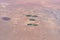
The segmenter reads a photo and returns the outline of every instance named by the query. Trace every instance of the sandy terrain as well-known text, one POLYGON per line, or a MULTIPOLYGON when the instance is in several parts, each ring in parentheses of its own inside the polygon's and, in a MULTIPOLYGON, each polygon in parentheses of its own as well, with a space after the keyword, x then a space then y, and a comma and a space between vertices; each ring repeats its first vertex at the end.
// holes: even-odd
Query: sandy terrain
POLYGON ((7 0, 0 0, 0 40, 60 40, 60 21, 59 23, 60 19, 59 16, 60 18, 60 10, 59 5, 60 7, 59 3, 60 5, 59 1, 60 2, 59 0, 49 0, 51 1, 47 0, 43 1, 45 0, 25 0, 27 1, 23 0, 9 0, 11 1, 7 0), (29 21, 29 18, 31 18, 33 17, 27 17, 26 15, 28 14, 35 15, 39 16, 35 18, 34 16, 33 18, 36 19, 36 21, 29 21), (30 24, 28 23, 38 24, 38 26, 30 26, 26 24, 30 24), (6 20, 8 21, 2 19, 2 17, 9 17, 10 19, 11 20, 6 20), (55 2, 52 2, 53 1, 55 2))

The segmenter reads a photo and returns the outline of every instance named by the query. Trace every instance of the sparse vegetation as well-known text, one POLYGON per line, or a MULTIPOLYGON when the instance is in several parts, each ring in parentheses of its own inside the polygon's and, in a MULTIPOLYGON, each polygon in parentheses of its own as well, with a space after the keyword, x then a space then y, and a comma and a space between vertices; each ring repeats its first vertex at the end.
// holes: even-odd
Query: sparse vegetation
POLYGON ((25 16, 29 17, 37 17, 39 16, 35 15, 34 15, 29 14, 25 16))
POLYGON ((29 14, 25 16, 30 17, 33 16, 29 14))
POLYGON ((30 26, 38 26, 38 24, 34 24, 31 23, 26 25, 30 26))
POLYGON ((31 21, 37 21, 34 19, 28 19, 31 21))
POLYGON ((26 25, 31 26, 33 25, 30 23, 26 25))
POLYGON ((32 17, 39 17, 37 15, 33 15, 32 17))
POLYGON ((38 24, 33 24, 33 26, 38 26, 38 24))

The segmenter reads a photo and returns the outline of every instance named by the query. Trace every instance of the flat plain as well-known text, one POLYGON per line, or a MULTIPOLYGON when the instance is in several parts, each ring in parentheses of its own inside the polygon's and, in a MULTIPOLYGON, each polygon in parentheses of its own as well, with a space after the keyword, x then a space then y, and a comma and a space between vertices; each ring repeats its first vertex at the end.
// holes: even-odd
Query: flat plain
POLYGON ((59 5, 55 4, 55 1, 54 3, 52 2, 53 3, 51 6, 50 2, 52 1, 48 1, 45 5, 44 3, 46 2, 42 0, 40 4, 39 2, 41 1, 37 0, 39 1, 34 0, 36 1, 32 0, 34 1, 29 0, 31 1, 27 0, 26 1, 22 0, 16 0, 18 1, 14 0, 0 0, 1 1, 0 4, 0 40, 60 40, 60 20, 59 22, 60 18, 59 19, 60 15, 60 10, 59 5), (2 17, 6 17, 10 18, 10 20, 6 20, 2 19, 2 17), (35 21, 33 20, 34 21, 28 19, 35 19, 35 21), (28 15, 32 15, 32 17, 30 16, 28 15), (50 5, 47 4, 48 2, 49 4, 50 5), (30 24, 30 25, 28 25, 26 24, 30 24), (31 24, 35 24, 33 25, 31 25, 31 24), (26 16, 27 15, 29 16, 26 16))

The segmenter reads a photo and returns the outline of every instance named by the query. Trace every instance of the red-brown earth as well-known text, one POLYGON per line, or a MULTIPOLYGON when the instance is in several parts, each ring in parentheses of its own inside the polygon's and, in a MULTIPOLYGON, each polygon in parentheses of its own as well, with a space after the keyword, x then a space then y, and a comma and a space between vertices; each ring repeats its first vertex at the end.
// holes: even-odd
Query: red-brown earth
POLYGON ((60 11, 59 5, 60 6, 58 3, 59 2, 55 3, 57 2, 52 3, 54 2, 47 0, 46 1, 42 0, 41 1, 39 0, 29 0, 31 1, 27 0, 26 1, 24 0, 11 0, 13 1, 9 0, 11 1, 7 0, 0 0, 1 1, 0 4, 0 40, 60 40, 60 33, 59 35, 60 31, 59 18, 59 13, 60 15, 59 11, 60 11), (39 16, 36 18, 35 17, 36 21, 29 21, 29 17, 26 17, 27 14, 35 15, 39 16), (31 26, 31 28, 28 24, 27 26, 28 23, 36 23, 39 25, 37 26, 31 26), (12 19, 8 20, 10 21, 6 21, 2 19, 2 17, 6 17, 6 16, 12 19), (9 4, 4 4, 7 3, 9 4))

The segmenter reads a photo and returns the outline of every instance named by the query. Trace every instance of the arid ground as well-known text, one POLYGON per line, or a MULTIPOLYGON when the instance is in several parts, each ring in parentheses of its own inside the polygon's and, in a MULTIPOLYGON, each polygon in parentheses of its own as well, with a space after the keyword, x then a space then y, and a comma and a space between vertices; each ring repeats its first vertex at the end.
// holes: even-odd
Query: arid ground
POLYGON ((0 40, 60 40, 60 0, 0 0, 0 40), (30 19, 32 20, 29 20, 30 19))

